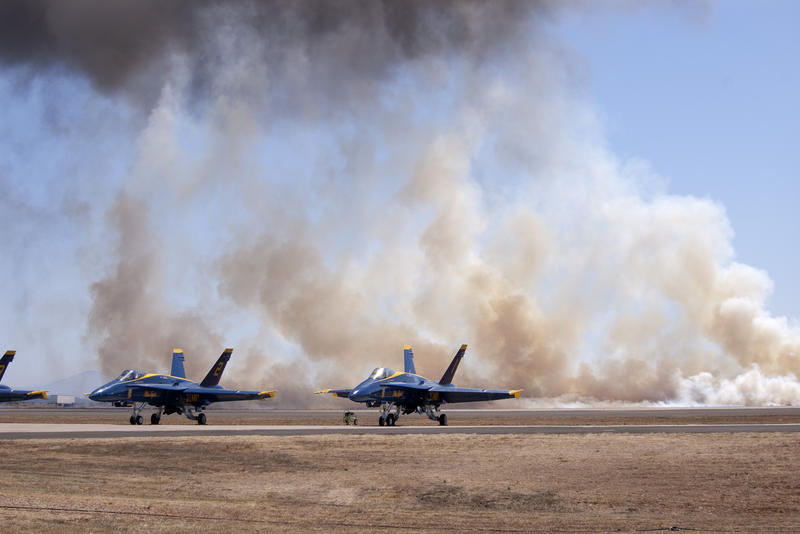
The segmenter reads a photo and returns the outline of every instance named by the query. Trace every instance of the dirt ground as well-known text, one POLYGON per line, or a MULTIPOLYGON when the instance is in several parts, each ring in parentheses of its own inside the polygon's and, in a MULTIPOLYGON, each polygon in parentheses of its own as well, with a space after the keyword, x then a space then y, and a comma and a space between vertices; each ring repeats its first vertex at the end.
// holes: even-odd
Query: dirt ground
POLYGON ((263 532, 283 531, 404 532, 557 532, 664 531, 674 527, 686 530, 728 532, 796 532, 800 525, 800 479, 797 475, 800 446, 796 434, 752 434, 558 435, 433 435, 21 440, 2 441, 3 466, 0 470, 0 516, 4 532, 129 532, 228 531, 263 532))

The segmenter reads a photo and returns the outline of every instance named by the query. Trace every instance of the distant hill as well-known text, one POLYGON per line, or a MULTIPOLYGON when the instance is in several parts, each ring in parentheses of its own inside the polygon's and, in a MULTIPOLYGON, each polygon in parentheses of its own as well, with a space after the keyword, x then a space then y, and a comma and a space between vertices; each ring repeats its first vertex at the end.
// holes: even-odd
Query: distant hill
POLYGON ((48 390, 48 396, 61 395, 74 395, 76 403, 91 403, 84 394, 96 388, 111 379, 101 372, 96 370, 91 370, 82 372, 66 378, 48 384, 42 388, 48 390))

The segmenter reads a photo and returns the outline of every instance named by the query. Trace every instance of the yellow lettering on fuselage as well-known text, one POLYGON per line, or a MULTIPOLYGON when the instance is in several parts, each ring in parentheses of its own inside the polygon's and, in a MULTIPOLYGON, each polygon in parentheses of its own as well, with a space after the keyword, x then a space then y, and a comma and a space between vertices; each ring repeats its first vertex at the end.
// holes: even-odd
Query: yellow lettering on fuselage
POLYGON ((192 402, 198 402, 199 400, 199 394, 195 393, 190 393, 192 394, 186 394, 186 401, 191 403, 192 402))
POLYGON ((144 395, 145 398, 156 398, 158 395, 158 393, 154 391, 151 391, 145 390, 144 395))

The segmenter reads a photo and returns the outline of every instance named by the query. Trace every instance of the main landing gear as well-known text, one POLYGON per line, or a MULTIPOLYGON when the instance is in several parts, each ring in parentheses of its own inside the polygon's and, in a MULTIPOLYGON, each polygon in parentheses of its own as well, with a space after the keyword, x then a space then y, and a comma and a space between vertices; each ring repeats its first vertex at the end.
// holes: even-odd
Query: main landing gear
POLYGON ((428 405, 430 406, 426 406, 426 414, 431 420, 438 421, 440 426, 447 426, 447 416, 445 413, 441 413, 441 405, 432 406, 428 405))
MULTIPOLYGON (((393 403, 388 403, 383 405, 378 421, 379 426, 395 426, 401 412, 401 408, 393 403)), ((432 406, 431 404, 424 407, 424 412, 430 419, 438 422, 440 426, 447 426, 447 415, 441 412, 441 405, 432 406)), ((423 413, 423 406, 405 407, 402 412, 407 414, 412 412, 423 413)))
POLYGON ((150 421, 152 425, 159 425, 162 414, 163 409, 161 406, 156 413, 151 414, 151 416, 150 421))
POLYGON ((196 407, 184 407, 183 409, 179 409, 178 412, 180 415, 181 413, 191 420, 196 420, 199 425, 205 425, 207 420, 206 415, 203 411, 203 406, 198 406, 196 407))

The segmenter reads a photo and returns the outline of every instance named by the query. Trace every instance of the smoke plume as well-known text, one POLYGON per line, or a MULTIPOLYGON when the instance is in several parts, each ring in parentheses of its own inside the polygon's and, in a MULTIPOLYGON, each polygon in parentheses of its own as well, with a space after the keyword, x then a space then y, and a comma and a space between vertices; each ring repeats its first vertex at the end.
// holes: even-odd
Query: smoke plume
POLYGON ((456 383, 474 386, 524 388, 527 396, 588 403, 604 401, 745 404, 800 404, 800 334, 796 322, 770 315, 764 304, 773 287, 765 272, 735 262, 730 224, 722 206, 710 200, 668 194, 662 180, 642 161, 622 161, 606 149, 600 125, 582 96, 580 73, 569 50, 548 32, 548 21, 574 6, 558 2, 315 2, 86 2, 4 2, 0 7, 0 62, 24 79, 34 72, 59 72, 87 80, 102 97, 122 101, 139 119, 130 122, 131 156, 118 184, 97 179, 98 186, 115 190, 104 216, 110 230, 102 245, 111 257, 101 278, 92 284, 87 339, 97 345, 100 364, 110 375, 125 367, 165 368, 173 346, 187 348, 187 371, 199 378, 226 344, 235 347, 227 381, 241 387, 278 387, 277 405, 298 406, 320 401, 308 393, 320 387, 351 387, 375 366, 402 366, 402 345, 414 346, 419 373, 437 379, 461 343, 470 345, 456 383))

